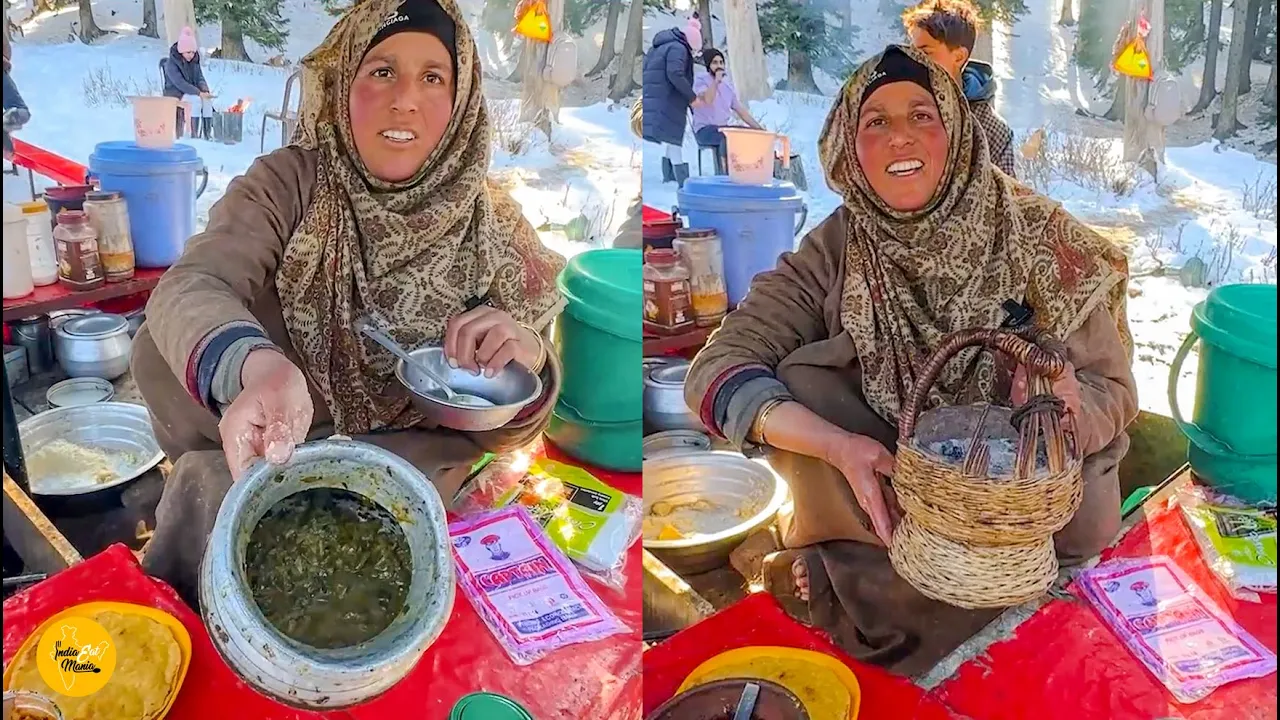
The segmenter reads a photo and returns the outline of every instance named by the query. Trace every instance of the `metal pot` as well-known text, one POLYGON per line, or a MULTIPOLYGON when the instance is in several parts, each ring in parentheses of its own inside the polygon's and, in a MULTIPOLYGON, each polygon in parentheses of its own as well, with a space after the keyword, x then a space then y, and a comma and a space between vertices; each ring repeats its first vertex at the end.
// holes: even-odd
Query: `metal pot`
POLYGON ((653 367, 646 373, 644 380, 643 411, 646 424, 655 431, 686 430, 704 431, 704 427, 697 415, 688 408, 684 396, 685 381, 690 365, 686 359, 653 367))
POLYGON ((377 447, 343 438, 305 444, 297 447, 289 464, 281 468, 260 461, 233 485, 221 504, 200 568, 199 595, 204 622, 221 656, 242 679, 263 694, 294 707, 315 710, 342 708, 366 702, 387 691, 405 677, 439 636, 451 614, 454 597, 454 576, 444 505, 432 482, 405 460, 377 447), (405 611, 375 638, 357 646, 327 650, 309 647, 288 638, 268 623, 249 593, 244 566, 250 534, 263 515, 279 501, 302 490, 329 486, 360 494, 392 512, 410 545, 413 572, 405 611))
POLYGON ((52 336, 48 315, 37 315, 21 319, 12 325, 15 342, 26 350, 26 359, 31 375, 39 375, 52 370, 55 364, 52 336))
POLYGON ((671 455, 706 452, 711 450, 711 439, 705 433, 689 430, 671 430, 648 435, 642 440, 642 453, 645 460, 671 455))
POLYGON ((647 516, 655 501, 686 502, 702 500, 724 507, 736 507, 755 498, 760 504, 758 512, 719 531, 677 540, 644 539, 643 545, 673 571, 682 575, 704 572, 723 566, 731 553, 750 533, 771 523, 787 497, 787 485, 764 460, 749 459, 737 453, 717 451, 663 456, 645 461, 643 471, 643 491, 644 509, 647 516))
POLYGON ((113 381, 128 372, 132 342, 128 329, 128 322, 123 316, 112 314, 95 314, 70 319, 58 324, 55 330, 54 346, 58 362, 70 377, 95 377, 113 381))
POLYGON ((58 326, 67 321, 72 319, 89 315, 93 315, 102 314, 102 311, 96 308, 73 308, 69 309, 51 311, 48 315, 48 323, 51 330, 56 330, 58 326))
POLYGON ((145 320, 145 308, 139 308, 123 314, 128 324, 129 334, 131 338, 135 336, 145 320))

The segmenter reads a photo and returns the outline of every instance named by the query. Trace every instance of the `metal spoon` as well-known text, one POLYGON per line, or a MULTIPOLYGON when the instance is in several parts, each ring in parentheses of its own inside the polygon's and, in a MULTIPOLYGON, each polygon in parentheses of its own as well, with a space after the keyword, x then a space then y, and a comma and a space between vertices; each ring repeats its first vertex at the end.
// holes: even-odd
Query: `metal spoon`
POLYGON ((760 691, 760 686, 755 683, 747 683, 741 696, 735 712, 733 716, 733 720, 750 720, 754 712, 760 691))
POLYGON ((469 394, 456 392, 437 374, 423 363, 413 357, 389 336, 381 330, 375 327, 367 319, 363 319, 356 324, 358 330, 388 350, 429 379, 443 391, 446 401, 456 404, 478 407, 492 407, 493 403, 484 398, 469 394))

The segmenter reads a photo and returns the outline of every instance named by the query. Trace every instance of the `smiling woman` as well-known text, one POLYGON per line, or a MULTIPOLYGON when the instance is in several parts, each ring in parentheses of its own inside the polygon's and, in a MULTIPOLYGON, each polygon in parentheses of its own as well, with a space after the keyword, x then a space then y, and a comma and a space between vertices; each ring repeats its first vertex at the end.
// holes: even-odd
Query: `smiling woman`
MULTIPOLYGON (((779 520, 784 550, 765 559, 766 586, 801 620, 819 626, 855 657, 907 674, 921 673, 996 616, 996 612, 963 610, 926 598, 893 571, 886 549, 899 513, 891 485, 899 414, 926 358, 955 330, 999 327, 1006 320, 1005 301, 1028 304, 1039 329, 1064 342, 1068 371, 1054 389, 1075 419, 1084 462, 1084 500, 1072 521, 1055 538, 1060 557, 1069 560, 1091 556, 1113 537, 1119 523, 1118 463, 1129 447, 1125 428, 1138 411, 1130 364, 1131 340, 1125 314, 1127 266, 1124 254, 1052 203, 995 170, 958 83, 917 50, 892 46, 862 66, 844 87, 824 126, 819 148, 828 182, 845 202, 769 273, 757 274, 746 297, 697 356, 686 378, 686 400, 707 427, 736 445, 761 445, 773 469, 788 481, 795 503, 779 520)), ((1022 404, 1026 392, 1022 369, 996 363, 991 353, 970 349, 944 367, 929 404, 1022 404)))
POLYGON ((483 453, 525 446, 547 426, 561 384, 559 364, 543 337, 564 303, 554 283, 564 260, 545 248, 511 197, 489 186, 490 129, 476 45, 454 0, 365 0, 340 19, 322 45, 303 59, 303 102, 294 143, 257 160, 212 209, 206 230, 190 240, 182 257, 159 282, 134 345, 133 374, 151 414, 158 441, 174 465, 158 510, 154 540, 143 565, 195 604, 196 572, 219 503, 235 479, 258 457, 285 463, 298 442, 338 433, 366 440, 404 457, 433 481, 447 503, 483 453), (451 430, 426 420, 397 385, 393 355, 356 332, 356 324, 371 316, 404 347, 441 346, 451 366, 490 376, 513 362, 540 376, 543 391, 505 426, 481 433, 451 430))

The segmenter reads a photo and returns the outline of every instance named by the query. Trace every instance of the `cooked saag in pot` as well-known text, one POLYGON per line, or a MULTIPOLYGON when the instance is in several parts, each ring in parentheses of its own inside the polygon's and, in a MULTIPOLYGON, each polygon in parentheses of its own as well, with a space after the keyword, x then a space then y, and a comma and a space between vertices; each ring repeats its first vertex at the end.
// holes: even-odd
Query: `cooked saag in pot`
POLYGON ((251 594, 267 620, 283 634, 308 646, 327 649, 356 645, 378 635, 403 611, 411 580, 412 562, 407 539, 391 513, 363 496, 340 489, 316 488, 293 494, 270 508, 252 531, 246 553, 246 572, 251 594))

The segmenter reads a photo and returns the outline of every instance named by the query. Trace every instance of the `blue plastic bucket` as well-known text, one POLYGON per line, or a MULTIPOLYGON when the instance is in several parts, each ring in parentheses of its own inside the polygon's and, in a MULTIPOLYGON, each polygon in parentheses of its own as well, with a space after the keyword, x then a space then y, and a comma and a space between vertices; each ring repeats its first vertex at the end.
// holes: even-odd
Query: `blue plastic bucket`
POLYGON ((113 141, 98 144, 89 159, 89 174, 98 180, 102 190, 122 192, 128 211, 136 265, 142 268, 168 268, 180 257, 187 241, 195 232, 196 200, 207 186, 208 174, 194 147, 182 144, 163 149, 141 147, 132 141, 113 141))
POLYGON ((712 228, 722 240, 726 284, 730 305, 741 303, 756 274, 775 269, 780 254, 795 250, 795 238, 807 219, 807 207, 792 183, 778 182, 762 185, 750 185, 735 183, 723 176, 690 178, 678 193, 679 213, 687 217, 689 228, 712 228))

